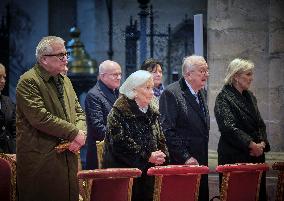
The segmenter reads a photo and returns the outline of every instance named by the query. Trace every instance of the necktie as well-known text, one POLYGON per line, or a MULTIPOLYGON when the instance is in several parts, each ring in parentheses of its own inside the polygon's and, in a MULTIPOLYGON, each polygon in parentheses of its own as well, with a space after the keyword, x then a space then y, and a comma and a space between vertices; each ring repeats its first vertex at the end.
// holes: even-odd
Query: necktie
MULTIPOLYGON (((55 86, 57 90, 57 94, 65 115, 65 118, 68 122, 68 119, 66 118, 68 118, 65 106, 64 99, 64 90, 63 85, 59 77, 60 76, 55 76, 57 77, 53 77, 53 79, 55 86)), ((68 141, 61 138, 59 138, 60 140, 60 144, 63 144, 67 142, 68 141)))
POLYGON ((199 106, 202 113, 205 118, 205 109, 202 98, 200 92, 199 92, 196 94, 199 106))
POLYGON ((68 118, 67 114, 64 101, 64 90, 63 85, 59 77, 60 76, 55 76, 57 77, 53 77, 53 79, 55 84, 55 88, 56 86, 58 98, 60 102, 64 112, 66 119, 67 121, 67 116, 68 118))

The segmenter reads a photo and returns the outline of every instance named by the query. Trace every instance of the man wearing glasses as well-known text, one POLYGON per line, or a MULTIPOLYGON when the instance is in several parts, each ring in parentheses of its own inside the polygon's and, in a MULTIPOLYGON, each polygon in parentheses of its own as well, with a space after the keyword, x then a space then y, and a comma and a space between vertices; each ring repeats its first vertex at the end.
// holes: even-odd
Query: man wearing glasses
POLYGON ((98 80, 96 84, 88 93, 86 97, 85 104, 85 108, 87 124, 87 148, 86 165, 86 169, 93 169, 98 168, 98 163, 97 152, 96 141, 100 141, 104 140, 106 129, 107 120, 107 116, 111 109, 119 94, 118 87, 119 89, 122 74, 120 65, 116 62, 109 60, 107 60, 102 62, 99 66, 99 73, 98 80))
MULTIPOLYGON (((208 147, 209 123, 209 114, 206 102, 206 97, 204 87, 209 75, 207 63, 203 57, 194 55, 184 58, 182 66, 182 71, 183 77, 178 81, 168 86, 161 95, 159 105, 160 103, 161 122, 170 156, 170 162, 173 164, 203 165, 208 166, 208 147)), ((207 175, 203 175, 200 182, 199 201, 209 201, 208 188, 208 179, 207 175)))
POLYGON ((67 69, 68 57, 64 44, 64 40, 55 36, 49 36, 43 38, 36 47, 36 55, 37 63, 27 72, 22 75, 17 85, 16 94, 17 110, 16 108, 17 134, 16 138, 17 144, 17 184, 19 195, 19 201, 58 200, 77 201, 79 195, 77 178, 78 164, 77 153, 84 144, 86 137, 84 133, 86 129, 85 120, 85 116, 79 104, 77 97, 70 81, 64 73, 67 69))

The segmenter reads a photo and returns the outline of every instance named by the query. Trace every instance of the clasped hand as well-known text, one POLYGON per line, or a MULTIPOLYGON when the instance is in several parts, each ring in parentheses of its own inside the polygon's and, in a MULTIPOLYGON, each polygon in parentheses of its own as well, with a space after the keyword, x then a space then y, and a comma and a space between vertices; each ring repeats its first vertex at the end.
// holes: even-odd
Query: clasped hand
POLYGON ((262 155, 263 153, 263 149, 265 148, 265 144, 263 142, 259 143, 251 142, 249 146, 250 150, 250 155, 256 157, 258 157, 262 155))
POLYGON ((72 152, 75 153, 77 153, 80 149, 85 143, 86 139, 86 136, 82 130, 79 130, 79 131, 76 137, 75 138, 70 144, 68 149, 72 152))
POLYGON ((164 163, 165 162, 165 158, 166 156, 161 150, 157 150, 159 151, 152 152, 150 158, 149 157, 149 162, 154 164, 156 165, 160 165, 164 163))

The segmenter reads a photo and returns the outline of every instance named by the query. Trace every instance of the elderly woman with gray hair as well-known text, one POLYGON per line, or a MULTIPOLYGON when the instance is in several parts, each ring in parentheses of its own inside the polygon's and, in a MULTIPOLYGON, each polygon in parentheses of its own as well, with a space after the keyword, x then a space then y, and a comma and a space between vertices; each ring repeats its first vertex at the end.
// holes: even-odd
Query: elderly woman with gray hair
POLYGON ((105 138, 103 161, 103 167, 106 168, 122 167, 139 168, 142 172, 142 176, 134 181, 133 190, 132 201, 153 201, 153 191, 154 179, 146 174, 148 168, 157 165, 166 164, 168 159, 168 151, 165 142, 165 138, 159 122, 159 113, 156 107, 153 107, 151 101, 153 97, 153 88, 154 86, 152 74, 142 69, 131 74, 119 89, 121 95, 115 103, 109 114, 107 122, 107 130, 105 138))
MULTIPOLYGON (((218 165, 237 163, 265 163, 265 157, 264 152, 268 152, 271 148, 267 139, 266 127, 258 109, 257 100, 249 88, 253 79, 253 72, 254 64, 247 60, 236 58, 229 64, 225 80, 225 84, 222 90, 217 97, 214 110, 217 123, 221 134, 218 146, 218 165)), ((265 177, 265 173, 262 177, 262 179, 260 188, 259 201, 266 200, 265 177)))

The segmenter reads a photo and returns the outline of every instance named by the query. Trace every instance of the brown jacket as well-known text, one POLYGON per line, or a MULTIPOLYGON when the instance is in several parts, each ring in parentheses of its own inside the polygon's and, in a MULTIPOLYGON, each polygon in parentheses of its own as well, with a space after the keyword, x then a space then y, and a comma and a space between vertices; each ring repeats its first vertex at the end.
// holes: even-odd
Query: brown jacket
POLYGON ((16 95, 17 107, 16 111, 17 147, 17 182, 19 194, 19 201, 78 201, 77 166, 77 156, 71 152, 67 151, 59 154, 55 151, 54 147, 58 145, 61 139, 72 141, 76 136, 79 130, 86 130, 85 125, 85 116, 79 104, 77 97, 70 81, 66 76, 62 76, 64 87, 64 99, 67 116, 67 118, 58 98, 56 88, 50 77, 49 73, 37 64, 33 68, 21 76, 17 86, 16 95))

